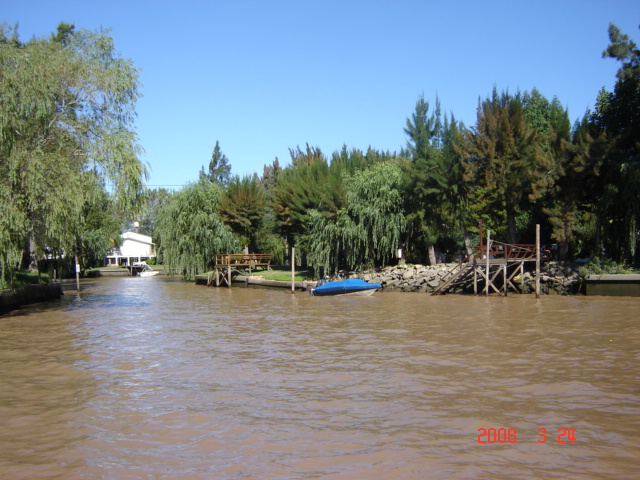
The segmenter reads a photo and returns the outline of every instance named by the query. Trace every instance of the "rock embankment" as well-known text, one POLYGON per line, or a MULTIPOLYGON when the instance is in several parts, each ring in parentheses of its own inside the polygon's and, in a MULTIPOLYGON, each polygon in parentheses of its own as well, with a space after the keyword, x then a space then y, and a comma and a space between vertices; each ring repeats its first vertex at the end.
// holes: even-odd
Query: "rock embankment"
MULTIPOLYGON (((431 293, 441 285, 443 278, 455 264, 439 264, 434 266, 412 265, 389 267, 372 271, 356 273, 351 273, 342 277, 356 277, 372 283, 380 283, 383 287, 383 291, 393 291, 431 293)), ((545 262, 541 269, 540 283, 542 294, 551 294, 570 295, 580 293, 581 284, 578 272, 579 264, 568 262, 545 262)), ((512 282, 519 287, 523 283, 525 293, 533 293, 535 289, 535 272, 525 270, 522 281, 518 274, 512 282)), ((448 293, 473 293, 473 280, 471 279, 450 289, 448 293)), ((502 281, 501 274, 498 281, 502 281)), ((479 286, 484 286, 483 281, 479 286)))

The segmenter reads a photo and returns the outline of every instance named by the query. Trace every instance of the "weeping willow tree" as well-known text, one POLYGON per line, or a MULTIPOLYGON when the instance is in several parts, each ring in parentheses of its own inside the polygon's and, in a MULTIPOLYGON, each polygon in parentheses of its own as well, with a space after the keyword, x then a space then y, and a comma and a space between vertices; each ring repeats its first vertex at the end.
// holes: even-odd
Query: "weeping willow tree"
POLYGON ((405 225, 402 197, 404 176, 399 165, 386 161, 347 176, 344 181, 346 196, 346 207, 340 210, 335 218, 326 217, 317 212, 310 213, 309 262, 317 272, 323 268, 326 274, 334 274, 342 265, 355 269, 361 269, 383 264, 393 257, 405 225))
POLYGON ((113 198, 125 214, 135 210, 144 191, 143 179, 147 176, 146 166, 137 158, 140 152, 133 126, 139 84, 137 71, 130 60, 119 56, 107 31, 92 32, 85 30, 75 31, 73 25, 61 23, 56 34, 47 39, 34 39, 26 43, 20 41, 15 29, 0 25, 0 153, 0 265, 3 281, 10 283, 14 270, 21 267, 21 257, 27 257, 31 265, 49 249, 65 253, 66 258, 77 252, 85 231, 83 212, 85 205, 92 202, 107 181, 113 185, 113 198))
POLYGON ((193 280, 197 274, 209 271, 214 264, 216 254, 238 251, 239 246, 231 229, 224 224, 219 217, 219 207, 221 195, 221 186, 202 179, 196 183, 192 183, 180 191, 171 195, 160 210, 156 224, 156 231, 162 240, 162 251, 165 268, 170 272, 176 272, 186 279, 193 280))

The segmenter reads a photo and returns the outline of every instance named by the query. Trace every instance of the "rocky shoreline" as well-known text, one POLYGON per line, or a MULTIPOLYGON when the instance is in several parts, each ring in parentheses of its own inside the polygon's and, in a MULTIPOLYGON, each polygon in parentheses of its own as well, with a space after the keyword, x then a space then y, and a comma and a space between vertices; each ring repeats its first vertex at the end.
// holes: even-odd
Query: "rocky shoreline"
MULTIPOLYGON (((455 264, 438 264, 433 266, 410 265, 387 267, 373 271, 343 273, 336 279, 353 278, 360 278, 368 282, 382 284, 382 291, 393 291, 427 293, 431 293, 441 285, 442 279, 455 264)), ((541 268, 540 285, 542 294, 572 295, 583 294, 582 283, 577 269, 583 264, 570 262, 553 262, 544 262, 541 268)), ((535 272, 525 271, 523 277, 524 293, 535 293, 535 272)), ((473 281, 470 280, 464 284, 455 286, 448 293, 473 293, 473 281)), ((522 280, 518 277, 513 283, 520 286, 522 280)))

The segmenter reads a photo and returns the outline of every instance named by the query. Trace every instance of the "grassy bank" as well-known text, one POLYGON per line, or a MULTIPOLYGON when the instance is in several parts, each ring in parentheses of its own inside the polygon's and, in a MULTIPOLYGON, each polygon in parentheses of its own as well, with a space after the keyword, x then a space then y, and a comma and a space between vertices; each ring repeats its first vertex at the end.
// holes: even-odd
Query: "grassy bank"
POLYGON ((19 272, 15 274, 15 276, 12 285, 4 284, 0 281, 0 289, 4 289, 17 288, 27 285, 42 284, 47 284, 51 282, 51 279, 49 275, 43 273, 41 274, 29 272, 19 272))
MULTIPOLYGON (((291 281, 291 266, 272 266, 270 270, 260 270, 251 272, 251 276, 261 277, 268 280, 279 281, 291 281)), ((315 280, 312 269, 296 269, 295 274, 295 281, 304 281, 315 280)))

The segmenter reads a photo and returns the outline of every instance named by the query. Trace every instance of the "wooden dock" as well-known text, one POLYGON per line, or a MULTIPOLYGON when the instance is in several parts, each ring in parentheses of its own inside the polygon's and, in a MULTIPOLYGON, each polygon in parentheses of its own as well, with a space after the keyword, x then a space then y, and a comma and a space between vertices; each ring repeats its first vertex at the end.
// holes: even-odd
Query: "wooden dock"
POLYGON ((443 282, 431 295, 437 295, 445 293, 454 286, 469 282, 473 276, 474 294, 478 294, 478 282, 484 282, 484 288, 483 293, 489 293, 493 291, 506 296, 509 289, 520 294, 524 289, 523 285, 518 286, 514 283, 516 275, 520 274, 520 278, 523 278, 525 262, 536 262, 536 245, 524 244, 513 245, 496 242, 492 242, 488 249, 482 245, 476 248, 473 253, 453 267, 443 278, 443 282), (502 284, 500 289, 496 285, 501 272, 502 284))
POLYGON ((220 286, 224 284, 230 288, 232 284, 234 275, 239 275, 247 273, 250 275, 252 271, 259 270, 269 270, 271 266, 272 254, 264 254, 256 253, 254 254, 220 254, 215 256, 215 264, 213 272, 208 277, 207 282, 207 286, 211 285, 220 286))

